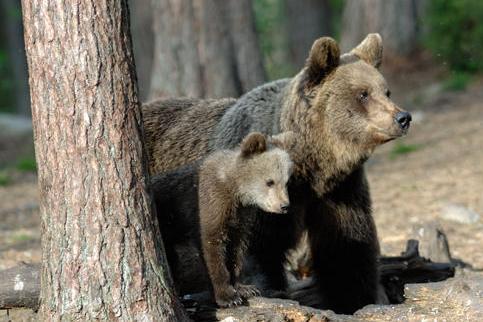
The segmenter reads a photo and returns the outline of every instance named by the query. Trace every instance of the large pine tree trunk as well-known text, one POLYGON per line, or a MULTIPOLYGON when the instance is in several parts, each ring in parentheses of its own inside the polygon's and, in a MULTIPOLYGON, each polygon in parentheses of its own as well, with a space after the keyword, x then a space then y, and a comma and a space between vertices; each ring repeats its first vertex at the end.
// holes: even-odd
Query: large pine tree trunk
POLYGON ((146 189, 146 164, 143 152, 141 118, 136 86, 126 1, 104 0, 23 0, 22 4, 29 71, 36 153, 38 168, 42 225, 42 254, 40 319, 45 321, 106 319, 166 321, 183 319, 183 311, 172 290, 159 232, 152 215, 150 197, 146 189))
POLYGON ((381 34, 384 40, 385 51, 385 55, 393 56, 407 56, 417 49, 421 34, 420 21, 426 0, 393 0, 389 1, 385 0, 346 0, 343 16, 341 39, 341 46, 343 50, 348 50, 358 44, 368 33, 377 32, 381 34))
POLYGON ((289 54, 291 62, 295 70, 300 70, 303 66, 313 43, 317 39, 322 36, 332 36, 330 15, 331 16, 329 0, 285 0, 285 10, 287 18, 286 25, 288 40, 289 54))
POLYGON ((228 1, 224 0, 153 0, 154 26, 155 41, 154 60, 151 82, 151 97, 169 96, 218 97, 238 96, 243 93, 264 82, 266 78, 261 56, 255 31, 251 0, 228 1))

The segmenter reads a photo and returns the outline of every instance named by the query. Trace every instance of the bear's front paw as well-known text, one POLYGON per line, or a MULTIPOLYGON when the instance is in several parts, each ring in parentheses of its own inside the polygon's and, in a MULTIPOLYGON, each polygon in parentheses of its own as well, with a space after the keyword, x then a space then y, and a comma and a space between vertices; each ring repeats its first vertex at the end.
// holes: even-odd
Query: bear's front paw
POLYGON ((237 292, 242 298, 247 299, 251 297, 258 296, 260 295, 260 292, 257 287, 253 285, 249 285, 237 283, 235 287, 235 288, 237 292))
POLYGON ((228 287, 223 289, 216 292, 215 297, 216 302, 219 307, 230 307, 240 305, 243 303, 243 299, 237 292, 234 287, 230 286, 228 287))

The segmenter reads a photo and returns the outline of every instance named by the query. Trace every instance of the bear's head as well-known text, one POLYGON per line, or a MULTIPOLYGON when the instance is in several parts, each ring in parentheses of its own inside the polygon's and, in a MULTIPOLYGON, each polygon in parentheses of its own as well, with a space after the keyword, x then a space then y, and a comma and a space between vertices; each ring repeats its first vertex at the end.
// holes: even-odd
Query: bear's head
POLYGON ((237 158, 235 167, 236 193, 237 197, 243 206, 253 206, 258 207, 266 212, 275 213, 287 213, 289 205, 289 198, 287 188, 287 184, 292 171, 292 162, 287 152, 278 146, 271 143, 263 134, 256 132, 252 132, 245 137, 240 146, 240 152, 237 158))
POLYGON ((406 134, 410 125, 411 115, 397 106, 390 98, 390 90, 384 78, 378 70, 382 60, 382 40, 378 34, 369 34, 360 44, 349 53, 341 55, 338 45, 332 38, 324 37, 315 41, 312 47, 304 69, 295 77, 291 97, 295 97, 291 103, 293 108, 285 109, 283 129, 299 132, 315 145, 320 140, 328 141, 333 146, 343 146, 351 153, 356 154, 367 155, 377 146, 406 134))

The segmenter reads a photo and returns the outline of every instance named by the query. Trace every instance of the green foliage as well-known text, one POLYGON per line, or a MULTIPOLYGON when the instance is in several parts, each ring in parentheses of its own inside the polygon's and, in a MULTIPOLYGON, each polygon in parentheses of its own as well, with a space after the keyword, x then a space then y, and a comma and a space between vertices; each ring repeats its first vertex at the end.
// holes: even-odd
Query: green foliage
POLYGON ((342 19, 342 15, 345 3, 345 1, 343 0, 329 0, 329 3, 331 15, 330 20, 331 18, 331 27, 333 32, 334 38, 340 40, 340 35, 342 19))
POLYGON ((284 2, 280 0, 254 0, 253 4, 254 8, 256 28, 258 33, 260 45, 263 55, 265 67, 270 80, 292 76, 295 71, 293 67, 288 64, 286 60, 286 54, 288 50, 288 46, 284 23, 286 19, 285 12, 284 2))
POLYGON ((9 184, 11 180, 10 179, 9 175, 4 171, 0 171, 0 186, 5 186, 9 184))
POLYGON ((390 152, 390 159, 395 159, 396 157, 414 152, 422 148, 422 145, 418 144, 406 144, 401 142, 397 142, 394 146, 390 152))
POLYGON ((24 233, 18 233, 12 236, 12 241, 16 243, 20 243, 30 241, 35 240, 35 237, 28 235, 24 233))
POLYGON ((437 58, 448 64, 452 70, 470 72, 474 72, 483 70, 483 1, 479 0, 433 0, 429 2, 427 17, 428 28, 429 32, 426 41, 427 46, 431 49, 437 58))
POLYGON ((26 157, 19 159, 16 166, 17 170, 24 172, 33 172, 37 170, 36 162, 35 158, 31 156, 27 157, 26 157))
POLYGON ((448 79, 445 80, 443 84, 443 88, 446 90, 457 91, 461 91, 465 89, 472 78, 471 74, 467 72, 457 71, 453 71, 455 72, 452 72, 448 79))

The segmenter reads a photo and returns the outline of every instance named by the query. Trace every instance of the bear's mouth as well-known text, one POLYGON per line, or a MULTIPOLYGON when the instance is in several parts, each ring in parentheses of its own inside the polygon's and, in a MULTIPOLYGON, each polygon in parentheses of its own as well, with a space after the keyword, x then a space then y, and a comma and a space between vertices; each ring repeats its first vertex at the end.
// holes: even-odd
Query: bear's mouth
POLYGON ((391 141, 395 140, 397 137, 390 137, 382 141, 382 144, 384 144, 391 141))
POLYGON ((394 134, 390 134, 384 131, 378 131, 374 136, 374 138, 377 144, 384 144, 388 142, 392 141, 404 135, 403 133, 394 134))

